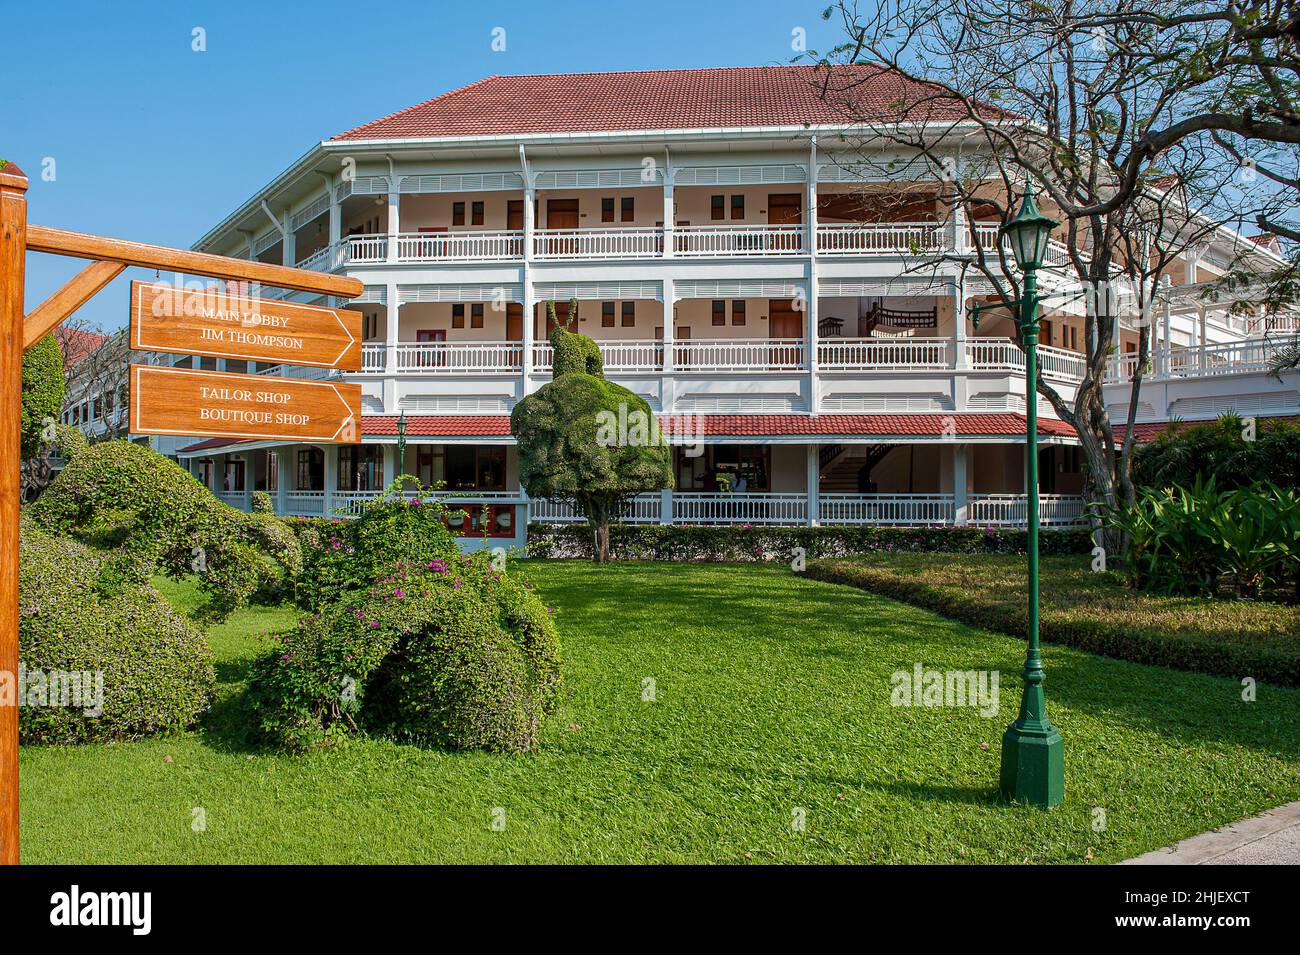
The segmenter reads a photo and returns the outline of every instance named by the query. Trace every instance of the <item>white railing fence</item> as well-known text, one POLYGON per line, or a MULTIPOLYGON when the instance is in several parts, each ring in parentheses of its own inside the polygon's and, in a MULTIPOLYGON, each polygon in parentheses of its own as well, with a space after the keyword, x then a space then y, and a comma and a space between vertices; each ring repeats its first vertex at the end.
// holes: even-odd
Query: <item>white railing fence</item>
POLYGON ((537 230, 534 234, 534 255, 540 259, 597 259, 661 256, 663 247, 663 233, 661 229, 652 227, 617 229, 551 229, 537 230))
POLYGON ((878 339, 822 339, 818 346, 818 366, 824 370, 893 369, 942 369, 950 367, 950 339, 929 339, 907 338, 894 340, 878 339))
POLYGON ((517 373, 522 368, 523 348, 522 343, 508 343, 436 342, 432 343, 399 344, 395 347, 396 369, 399 373, 457 374, 517 373))
POLYGON ((779 225, 759 225, 728 226, 682 226, 674 229, 674 250, 676 255, 685 257, 732 256, 764 256, 802 253, 805 249, 805 227, 799 224, 779 225))
POLYGON ((784 339, 716 339, 712 340, 692 340, 677 342, 674 346, 674 366, 679 371, 791 371, 806 368, 805 344, 802 340, 784 339))
POLYGON ((448 260, 497 260, 523 257, 523 233, 519 231, 482 231, 478 232, 451 232, 402 234, 397 237, 397 260, 403 262, 422 262, 448 260))
POLYGON ((874 224, 867 223, 819 225, 817 229, 817 247, 820 255, 887 255, 932 254, 943 251, 947 245, 944 227, 937 223, 913 222, 874 224))
POLYGON ((876 494, 872 495, 823 493, 819 495, 819 521, 824 525, 883 525, 894 526, 949 525, 955 523, 955 504, 953 494, 876 494))

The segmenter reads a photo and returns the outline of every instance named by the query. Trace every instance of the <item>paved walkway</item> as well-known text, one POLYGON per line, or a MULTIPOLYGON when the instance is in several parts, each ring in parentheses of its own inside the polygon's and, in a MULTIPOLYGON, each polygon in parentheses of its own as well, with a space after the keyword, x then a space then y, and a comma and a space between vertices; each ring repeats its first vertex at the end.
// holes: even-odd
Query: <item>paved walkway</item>
POLYGON ((1267 865, 1300 864, 1300 802, 1295 802, 1190 838, 1175 844, 1125 861, 1120 865, 1267 865))

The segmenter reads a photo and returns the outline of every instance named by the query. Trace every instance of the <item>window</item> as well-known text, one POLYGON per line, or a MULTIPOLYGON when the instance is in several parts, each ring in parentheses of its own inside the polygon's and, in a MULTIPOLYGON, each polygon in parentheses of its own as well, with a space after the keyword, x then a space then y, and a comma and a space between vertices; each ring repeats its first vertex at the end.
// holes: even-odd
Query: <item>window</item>
POLYGON ((458 202, 453 202, 452 209, 452 225, 465 225, 465 204, 462 200, 458 202))
POLYGON ((465 328, 465 308, 464 304, 453 304, 452 309, 452 328, 465 328))
POLYGON ((199 461, 197 478, 204 487, 211 488, 213 469, 213 462, 210 458, 199 461))
POLYGON ((723 300, 712 300, 712 310, 711 314, 712 318, 711 324, 714 326, 724 326, 726 323, 725 309, 727 303, 723 300))
POLYGON ((245 488, 245 461, 238 459, 228 459, 225 463, 223 478, 223 490, 229 492, 243 492, 245 488))
POLYGON ((725 195, 711 195, 710 212, 710 216, 712 220, 723 220, 725 217, 725 195))
POLYGON ((471 223, 474 225, 483 225, 485 218, 485 203, 482 201, 473 201, 471 207, 471 223))
POLYGON ((633 221, 635 217, 634 206, 634 197, 623 197, 621 200, 621 219, 624 223, 633 221))
POLYGON ((93 415, 92 420, 97 420, 103 417, 103 404, 102 397, 97 397, 93 399, 93 415))
POLYGON ((769 490, 770 446, 756 445, 719 445, 709 449, 706 484, 712 485, 709 490, 719 489, 723 483, 718 477, 723 476, 729 481, 732 492, 740 489, 740 481, 744 481, 744 490, 751 492, 769 490))
POLYGON ((378 314, 366 314, 364 321, 363 337, 369 341, 378 337, 378 314))
POLYGON ((601 222, 615 222, 615 199, 612 197, 604 197, 601 201, 601 222))
POLYGON ((604 328, 611 328, 615 326, 615 302, 601 302, 601 326, 604 328))
POLYGON ((731 219, 737 220, 745 218, 745 198, 743 194, 731 195, 731 219))
POLYGON ((621 303, 621 321, 622 327, 635 327, 635 301, 625 301, 621 303))
POLYGON ((484 328, 484 303, 476 303, 471 305, 471 328, 484 328))
POLYGON ((732 326, 744 326, 746 323, 746 304, 745 300, 732 300, 732 326))
POLYGON ((310 448, 298 450, 297 467, 297 490, 324 490, 324 452, 317 448, 310 448))
POLYGON ((338 489, 345 491, 363 491, 376 490, 382 488, 383 448, 376 445, 344 445, 339 447, 338 464, 338 489))
POLYGON ((506 451, 504 446, 447 445, 446 450, 446 486, 448 490, 504 490, 506 451))

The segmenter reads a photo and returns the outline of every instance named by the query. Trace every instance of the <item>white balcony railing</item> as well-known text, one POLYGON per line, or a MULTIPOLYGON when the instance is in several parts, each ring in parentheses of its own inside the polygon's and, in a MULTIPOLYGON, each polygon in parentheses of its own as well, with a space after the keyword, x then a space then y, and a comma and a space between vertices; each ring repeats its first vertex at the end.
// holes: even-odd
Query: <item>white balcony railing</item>
MULTIPOLYGON (((535 498, 529 501, 529 520, 550 523, 574 523, 586 520, 578 512, 572 502, 535 498)), ((661 495, 657 493, 645 493, 634 497, 627 512, 618 520, 622 523, 637 524, 659 523, 661 519, 661 495)))
POLYGON ((677 342, 674 346, 674 363, 676 370, 690 372, 731 371, 771 372, 800 370, 806 367, 806 348, 803 340, 783 339, 717 339, 713 340, 692 340, 677 342))
POLYGON ((955 523, 955 503, 953 494, 846 494, 824 493, 819 495, 819 522, 825 525, 885 525, 898 526, 945 525, 955 523))
POLYGON ((818 346, 818 366, 825 370, 880 370, 945 369, 951 366, 951 339, 822 339, 818 346))
POLYGON ((943 251, 947 244, 944 227, 936 223, 913 222, 880 224, 870 223, 819 225, 817 229, 818 253, 824 255, 851 255, 855 256, 880 255, 932 254, 943 251))
POLYGON ((807 522, 808 496, 803 493, 761 493, 675 492, 672 496, 674 522, 685 524, 758 524, 795 525, 807 522))
POLYGON ((759 225, 708 226, 684 226, 675 228, 674 250, 676 255, 687 257, 796 255, 806 252, 805 227, 799 224, 781 225, 759 225))
POLYGON ((386 260, 388 248, 388 237, 384 235, 359 235, 349 237, 341 243, 341 254, 340 263, 367 263, 382 262, 386 260))
POLYGON ((362 371, 372 373, 385 371, 386 361, 387 349, 385 344, 365 344, 362 348, 362 371))
MULTIPOLYGON (((966 343, 967 361, 970 367, 977 370, 1008 371, 1025 371, 1025 353, 1012 339, 982 339, 968 339, 966 343)), ((1045 378, 1071 382, 1081 381, 1086 370, 1086 358, 1080 353, 1048 346, 1039 346, 1038 350, 1040 370, 1045 378)))
MULTIPOLYGON (((602 356, 603 366, 606 371, 627 373, 659 371, 663 366, 663 342, 651 340, 630 340, 626 341, 603 341, 598 343, 602 356)), ((553 347, 548 343, 537 343, 533 350, 533 368, 539 372, 550 372, 553 367, 553 347)))
MULTIPOLYGON (((1145 374, 1146 378, 1199 378, 1238 374, 1264 373, 1270 371, 1273 360, 1278 353, 1300 343, 1300 337, 1285 336, 1197 347, 1154 348, 1145 374)), ((1131 353, 1113 357, 1107 367, 1106 382, 1117 383, 1130 381, 1137 367, 1138 359, 1136 354, 1131 353)))
POLYGON ((534 253, 538 259, 604 259, 654 257, 663 254, 663 231, 658 227, 644 228, 600 229, 553 229, 537 230, 534 234, 534 253))
POLYGON ((400 344, 396 346, 396 369, 398 373, 462 374, 515 373, 522 369, 523 347, 521 343, 434 342, 428 343, 400 344))
POLYGON ((523 250, 523 233, 519 231, 482 231, 478 232, 459 232, 402 234, 397 237, 397 258, 399 262, 488 261, 522 258, 523 250))
MULTIPOLYGON (((968 523, 978 526, 1006 526, 1025 527, 1027 520, 1027 497, 1023 494, 975 494, 970 496, 968 504, 968 523)), ((1085 513, 1083 497, 1070 495, 1039 494, 1040 523, 1044 526, 1068 526, 1082 523, 1085 513)))

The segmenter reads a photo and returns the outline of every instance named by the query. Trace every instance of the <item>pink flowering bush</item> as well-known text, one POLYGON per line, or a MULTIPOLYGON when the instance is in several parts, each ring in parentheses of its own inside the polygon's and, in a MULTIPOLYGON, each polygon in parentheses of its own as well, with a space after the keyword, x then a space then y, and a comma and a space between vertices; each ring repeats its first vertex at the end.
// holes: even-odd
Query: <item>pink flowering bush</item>
POLYGON ((549 610, 525 581, 493 566, 488 555, 454 555, 395 561, 387 571, 281 636, 275 649, 255 665, 248 692, 263 734, 271 742, 297 752, 325 744, 339 734, 365 732, 446 748, 525 752, 536 749, 542 723, 557 705, 560 684, 558 636, 549 610))

